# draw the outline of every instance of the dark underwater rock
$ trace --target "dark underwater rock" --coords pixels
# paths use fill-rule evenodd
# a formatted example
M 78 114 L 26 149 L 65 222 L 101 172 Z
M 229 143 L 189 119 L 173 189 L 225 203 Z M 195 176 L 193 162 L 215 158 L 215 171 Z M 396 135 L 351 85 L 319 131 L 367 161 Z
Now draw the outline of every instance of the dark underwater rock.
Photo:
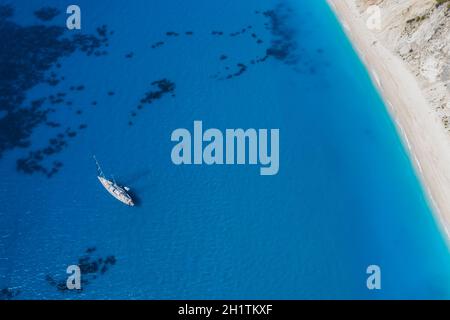
M 46 103 L 57 105 L 65 102 L 69 106 L 71 101 L 65 101 L 66 94 L 62 92 L 55 93 L 47 100 L 43 98 L 26 103 L 26 95 L 29 90 L 40 84 L 46 84 L 56 87 L 64 77 L 57 74 L 61 67 L 61 59 L 69 56 L 76 52 L 81 52 L 88 55 L 101 48 L 107 43 L 106 31 L 108 27 L 102 26 L 99 30 L 100 36 L 80 33 L 70 33 L 64 25 L 57 25 L 39 24 L 23 26 L 10 20 L 14 13 L 13 7 L 1 5 L 0 10 L 0 36 L 2 43 L 0 50 L 0 113 L 6 115 L 0 119 L 0 159 L 6 151 L 18 148 L 31 148 L 30 138 L 36 128 L 42 125 L 46 125 L 50 128 L 58 128 L 60 124 L 48 119 L 49 115 L 58 110 L 47 106 Z M 64 146 L 64 141 L 54 146 L 31 151 L 28 156 L 17 160 L 17 170 L 27 173 L 41 172 L 49 176 L 55 172 L 54 168 L 45 168 L 40 159 L 56 153 Z M 51 21 L 59 12 L 53 8 L 45 7 L 36 11 L 35 14 L 40 20 Z M 85 89 L 79 86 L 71 88 L 71 90 L 80 90 Z
M 56 8 L 52 7 L 44 7 L 40 9 L 35 11 L 34 14 L 36 17 L 42 21 L 50 21 L 58 15 L 60 14 L 60 10 Z
M 20 294 L 20 290 L 11 288 L 4 288 L 0 290 L 0 300 L 11 300 L 13 299 Z
M 145 93 L 144 97 L 140 99 L 140 102 L 137 107 L 138 111 L 142 109 L 144 104 L 151 104 L 155 101 L 161 99 L 164 95 L 171 94 L 173 98 L 175 96 L 174 92 L 176 87 L 174 82 L 167 79 L 162 79 L 160 80 L 156 80 L 151 83 L 152 86 L 158 88 L 149 91 Z M 137 110 L 130 113 L 131 117 L 137 117 Z M 128 123 L 130 127 L 134 123 L 130 121 Z
M 67 278 L 56 279 L 56 278 L 50 275 L 46 275 L 46 279 L 47 283 L 61 292 L 68 292 L 72 291 L 79 292 L 85 290 L 86 285 L 91 283 L 100 276 L 105 274 L 111 267 L 115 265 L 117 261 L 115 256 L 111 255 L 105 257 L 97 256 L 93 256 L 97 251 L 97 247 L 88 247 L 83 255 L 78 258 L 77 265 L 80 269 L 81 275 L 81 290 L 68 290 L 66 282 Z

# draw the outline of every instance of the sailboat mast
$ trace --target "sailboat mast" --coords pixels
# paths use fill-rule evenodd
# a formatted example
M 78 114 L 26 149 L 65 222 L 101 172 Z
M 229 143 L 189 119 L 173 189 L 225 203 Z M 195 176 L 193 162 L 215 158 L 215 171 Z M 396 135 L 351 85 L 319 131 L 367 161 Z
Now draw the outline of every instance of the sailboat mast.
M 97 160 L 95 154 L 93 157 L 96 163 L 97 167 L 97 171 L 99 175 L 99 176 L 104 177 L 105 177 L 103 172 Z

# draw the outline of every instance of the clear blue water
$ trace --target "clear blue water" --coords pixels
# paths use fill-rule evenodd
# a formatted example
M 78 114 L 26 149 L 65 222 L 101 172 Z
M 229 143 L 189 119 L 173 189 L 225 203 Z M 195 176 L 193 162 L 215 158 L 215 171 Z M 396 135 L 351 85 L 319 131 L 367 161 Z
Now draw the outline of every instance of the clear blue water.
M 61 152 L 44 161 L 62 161 L 62 169 L 50 179 L 38 172 L 29 175 L 16 171 L 16 161 L 31 150 L 42 147 L 59 130 L 42 125 L 33 130 L 30 148 L 7 150 L 0 161 L 0 288 L 19 289 L 18 299 L 132 299 L 259 298 L 263 299 L 332 298 L 450 298 L 450 254 L 407 156 L 381 99 L 325 1 L 295 1 L 280 10 L 281 33 L 293 47 L 289 54 L 297 58 L 289 63 L 272 57 L 252 66 L 250 60 L 264 55 L 275 35 L 263 26 L 269 19 L 254 11 L 274 9 L 278 2 L 208 0 L 96 1 L 78 0 L 82 13 L 82 33 L 94 34 L 97 27 L 105 23 L 111 31 L 107 56 L 95 57 L 76 52 L 58 60 L 62 64 L 56 73 L 66 78 L 55 87 L 41 83 L 26 91 L 27 100 L 63 91 L 69 94 L 73 107 L 59 106 L 49 119 L 73 128 L 86 124 Z M 202 120 L 205 127 L 228 128 L 280 128 L 280 170 L 277 176 L 260 176 L 258 166 L 174 166 L 171 161 L 171 132 L 177 128 L 192 128 L 193 120 Z M 116 263 L 90 281 L 81 293 L 59 291 L 46 280 L 47 276 L 64 280 L 67 265 L 76 263 L 89 247 L 96 247 L 93 257 L 114 255 Z M 97 181 L 92 154 L 97 155 L 106 173 L 132 188 L 139 199 L 139 207 L 129 208 L 111 198 Z M 14 1 L 15 15 L 11 20 L 22 26 L 41 24 L 31 13 L 45 4 L 65 10 L 65 1 L 24 1 Z M 176 97 L 167 95 L 140 110 L 135 118 L 129 116 L 154 81 L 165 77 L 176 84 Z M 382 272 L 382 290 L 370 292 L 366 287 L 366 267 L 372 264 L 380 265 Z M 235 69 L 236 63 L 245 63 L 248 68 L 241 76 L 221 81 L 227 66 Z M 47 25 L 65 25 L 65 15 L 61 14 Z M 232 38 L 229 34 L 249 26 L 254 30 Z M 70 85 L 85 85 L 84 91 L 70 91 Z M 166 37 L 165 31 L 179 31 L 179 37 Z M 259 44 L 249 35 L 254 31 L 264 42 Z M 166 42 L 156 50 L 150 46 L 160 40 Z M 212 30 L 224 31 L 222 36 L 211 35 Z M 124 58 L 129 51 L 135 53 L 131 59 Z M 195 32 L 192 36 L 183 35 L 187 30 Z M 229 59 L 219 60 L 224 53 Z

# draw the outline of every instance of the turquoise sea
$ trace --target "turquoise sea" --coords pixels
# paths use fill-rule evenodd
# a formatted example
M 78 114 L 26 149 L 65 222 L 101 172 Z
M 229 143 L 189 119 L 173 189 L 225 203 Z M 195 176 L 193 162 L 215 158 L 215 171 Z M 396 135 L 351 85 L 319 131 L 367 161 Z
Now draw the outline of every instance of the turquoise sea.
M 58 0 L 0 1 L 0 93 L 0 299 L 403 299 L 407 298 L 444 299 L 450 297 L 450 253 L 385 106 L 325 0 L 274 1 L 176 0 L 95 1 L 77 0 L 81 13 L 81 30 L 66 29 L 67 2 Z M 171 132 L 179 127 L 193 130 L 193 120 L 202 120 L 204 128 L 280 128 L 280 170 L 276 176 L 260 176 L 258 165 L 210 166 L 205 165 L 175 166 L 171 160 Z M 130 208 L 113 199 L 99 184 L 92 155 L 96 155 L 105 173 L 131 188 L 139 206 Z M 83 283 L 81 292 L 65 290 L 66 267 L 75 264 L 81 265 Z M 366 289 L 366 267 L 377 264 L 381 269 L 381 290 Z

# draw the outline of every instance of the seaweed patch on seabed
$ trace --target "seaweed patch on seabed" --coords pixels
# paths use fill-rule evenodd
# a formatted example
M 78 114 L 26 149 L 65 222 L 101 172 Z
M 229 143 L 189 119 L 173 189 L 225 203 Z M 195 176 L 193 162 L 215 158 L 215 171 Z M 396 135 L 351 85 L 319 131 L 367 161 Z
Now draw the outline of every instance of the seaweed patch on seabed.
M 69 56 L 76 52 L 82 52 L 87 55 L 101 56 L 107 53 L 100 49 L 108 45 L 108 28 L 104 25 L 97 29 L 98 35 L 93 35 L 78 33 L 68 36 L 66 27 L 60 26 L 39 24 L 27 26 L 19 25 L 11 20 L 14 14 L 14 8 L 9 5 L 0 5 L 0 37 L 2 41 L 2 46 L 0 50 L 0 102 L 0 159 L 7 151 L 17 148 L 31 148 L 31 137 L 36 128 L 43 124 L 55 129 L 61 125 L 50 120 L 49 115 L 57 110 L 45 106 L 45 102 L 58 105 L 64 101 L 65 94 L 61 94 L 39 99 L 26 103 L 27 91 L 38 85 L 48 83 L 51 87 L 56 86 L 65 78 L 56 74 L 61 66 L 59 62 L 61 58 Z M 62 165 L 53 163 L 53 168 L 46 168 L 43 162 L 45 157 L 59 152 L 67 145 L 58 140 L 58 146 L 36 151 L 31 151 L 27 158 L 18 160 L 17 165 L 18 170 L 29 174 L 40 172 L 50 176 Z M 41 20 L 50 21 L 60 12 L 56 9 L 46 7 L 35 11 L 35 15 Z M 72 101 L 67 101 L 66 105 L 71 105 Z
M 60 14 L 60 10 L 56 9 L 58 8 L 48 7 L 44 7 L 40 9 L 35 11 L 34 14 L 37 18 L 43 21 L 50 21 Z
M 280 61 L 285 64 L 296 66 L 298 62 L 298 45 L 296 39 L 296 32 L 290 25 L 289 20 L 291 19 L 292 11 L 289 7 L 284 4 L 279 4 L 274 9 L 263 11 L 256 10 L 254 14 L 261 15 L 265 18 L 264 26 L 266 30 L 270 32 L 270 40 L 269 45 L 261 55 L 251 59 L 247 65 L 241 62 L 236 65 L 238 69 L 232 72 L 228 72 L 225 76 L 220 76 L 221 72 L 218 72 L 211 77 L 221 80 L 228 80 L 239 76 L 248 70 L 248 65 L 256 65 L 265 62 L 268 58 L 273 58 Z M 250 25 L 238 31 L 229 34 L 230 37 L 235 37 L 239 35 L 249 34 L 249 36 L 258 46 L 266 43 L 257 33 L 258 26 L 254 27 Z M 226 65 L 225 70 L 231 70 L 234 68 Z
M 152 86 L 157 87 L 157 90 L 151 90 L 145 93 L 145 96 L 141 99 L 139 105 L 138 103 L 137 109 L 131 112 L 131 117 L 136 117 L 138 110 L 143 109 L 144 105 L 152 104 L 155 100 L 159 100 L 165 95 L 170 93 L 172 97 L 175 97 L 175 87 L 176 89 L 175 83 L 169 80 L 165 79 L 161 79 L 151 83 Z M 133 122 L 130 120 L 128 124 L 131 126 L 133 125 Z
M 278 4 L 274 9 L 263 11 L 256 10 L 255 14 L 260 15 L 265 18 L 264 26 L 266 30 L 270 32 L 270 38 L 269 45 L 265 50 L 264 54 L 255 58 L 250 60 L 249 65 L 256 65 L 266 61 L 270 58 L 277 60 L 287 65 L 292 66 L 294 71 L 299 72 L 307 72 L 310 74 L 317 74 L 319 66 L 329 66 L 328 62 L 323 60 L 323 49 L 319 48 L 312 54 L 303 48 L 299 47 L 297 40 L 297 33 L 290 23 L 294 11 L 285 4 Z M 219 77 L 220 71 L 212 76 L 220 80 L 229 79 L 242 75 L 248 69 L 246 64 L 238 63 L 237 65 L 239 69 L 237 71 L 229 73 L 223 77 Z M 250 36 L 258 45 L 265 43 L 253 29 Z M 250 25 L 239 32 L 234 32 L 229 35 L 233 37 L 245 33 L 246 30 L 252 29 Z M 314 60 L 319 56 L 320 63 Z M 228 65 L 225 70 L 232 70 Z
M 67 128 L 64 133 L 59 133 L 54 137 L 50 139 L 47 146 L 43 148 L 36 150 L 30 151 L 26 157 L 18 159 L 16 164 L 17 166 L 17 170 L 29 174 L 36 172 L 40 172 L 44 174 L 50 178 L 55 174 L 62 168 L 63 164 L 62 162 L 56 160 L 51 163 L 51 167 L 43 164 L 44 158 L 60 152 L 66 147 L 68 146 L 67 138 L 74 138 L 78 133 L 70 128 Z M 86 124 L 82 124 L 78 127 L 82 129 L 86 128 Z
M 11 300 L 13 299 L 20 294 L 20 290 L 11 288 L 4 288 L 0 290 L 0 300 Z
M 313 75 L 317 73 L 321 67 L 329 67 L 329 61 L 324 60 L 324 51 L 322 48 L 318 48 L 313 52 L 299 46 L 296 40 L 297 36 L 296 31 L 288 25 L 292 14 L 292 10 L 284 4 L 279 4 L 275 9 L 262 12 L 261 14 L 269 20 L 265 25 L 267 30 L 270 30 L 273 38 L 270 46 L 266 51 L 266 57 L 272 57 L 288 65 L 291 65 L 295 71 L 303 73 L 305 72 Z
M 80 282 L 81 282 L 81 290 L 69 290 L 66 283 L 67 279 L 67 274 L 64 279 L 54 277 L 50 275 L 46 275 L 46 279 L 47 283 L 61 292 L 74 291 L 79 292 L 83 291 L 85 286 L 91 283 L 100 276 L 104 275 L 110 268 L 116 264 L 116 260 L 115 256 L 111 255 L 104 257 L 99 256 L 95 254 L 97 250 L 95 246 L 87 248 L 82 256 L 78 258 L 76 265 L 80 268 L 81 276 Z
M 290 65 L 297 64 L 298 58 L 296 54 L 297 44 L 295 37 L 295 30 L 289 26 L 289 21 L 292 11 L 290 8 L 283 4 L 279 4 L 274 9 L 265 11 L 261 14 L 269 20 L 265 25 L 267 29 L 271 32 L 272 36 L 270 47 L 266 51 L 266 55 L 274 58 Z

